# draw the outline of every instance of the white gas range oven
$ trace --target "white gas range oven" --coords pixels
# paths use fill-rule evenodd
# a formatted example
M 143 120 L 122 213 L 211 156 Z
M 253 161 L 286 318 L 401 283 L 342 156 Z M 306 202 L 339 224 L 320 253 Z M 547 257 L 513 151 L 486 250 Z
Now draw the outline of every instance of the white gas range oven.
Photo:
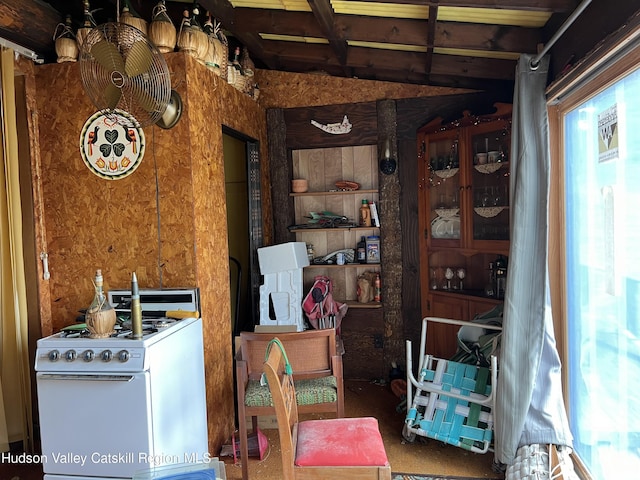
M 83 330 L 63 331 L 37 341 L 35 364 L 44 480 L 111 480 L 130 479 L 138 472 L 165 465 L 205 462 L 209 460 L 202 327 L 202 319 L 195 316 L 177 320 L 163 317 L 164 312 L 172 310 L 199 311 L 198 289 L 174 289 L 150 290 L 140 289 L 143 314 L 143 338 L 132 339 L 129 321 L 119 322 L 113 337 L 93 339 Z M 131 296 L 130 290 L 109 291 L 109 300 L 120 314 L 128 313 L 126 300 Z

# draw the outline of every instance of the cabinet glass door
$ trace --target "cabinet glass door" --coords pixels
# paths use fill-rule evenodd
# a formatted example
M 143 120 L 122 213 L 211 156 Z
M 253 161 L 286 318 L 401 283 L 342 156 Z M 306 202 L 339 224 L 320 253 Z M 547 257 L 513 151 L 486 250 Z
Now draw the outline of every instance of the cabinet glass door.
M 460 211 L 460 163 L 457 132 L 448 132 L 442 135 L 433 135 L 426 146 L 425 161 L 429 162 L 428 176 L 430 223 L 430 233 L 432 241 L 460 240 L 461 236 Z
M 509 155 L 510 137 L 508 123 L 505 122 L 496 129 L 496 124 L 491 124 L 491 130 L 475 132 L 471 134 L 472 161 L 471 178 L 473 190 L 473 231 L 473 241 L 509 241 Z

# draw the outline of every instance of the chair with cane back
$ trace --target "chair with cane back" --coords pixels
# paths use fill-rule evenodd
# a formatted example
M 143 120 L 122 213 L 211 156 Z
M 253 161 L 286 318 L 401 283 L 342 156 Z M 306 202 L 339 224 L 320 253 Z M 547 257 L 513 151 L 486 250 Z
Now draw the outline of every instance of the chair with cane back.
M 344 392 L 342 366 L 342 357 L 337 351 L 335 329 L 331 328 L 278 334 L 280 339 L 287 349 L 293 368 L 293 373 L 296 384 L 298 409 L 302 413 L 333 413 L 338 418 L 344 416 Z M 258 416 L 276 415 L 270 392 L 268 386 L 260 384 L 265 356 L 265 351 L 274 334 L 268 333 L 241 332 L 239 348 L 236 354 L 236 375 L 240 454 L 243 480 L 248 480 L 248 449 L 247 417 L 251 417 L 252 431 L 256 434 L 258 426 Z
M 376 418 L 370 417 L 348 418 L 336 418 L 299 421 L 295 387 L 292 372 L 285 348 L 277 337 L 268 344 L 264 369 L 266 380 L 272 395 L 278 426 L 280 440 L 284 480 L 317 480 L 334 478 L 356 480 L 391 480 L 391 469 Z

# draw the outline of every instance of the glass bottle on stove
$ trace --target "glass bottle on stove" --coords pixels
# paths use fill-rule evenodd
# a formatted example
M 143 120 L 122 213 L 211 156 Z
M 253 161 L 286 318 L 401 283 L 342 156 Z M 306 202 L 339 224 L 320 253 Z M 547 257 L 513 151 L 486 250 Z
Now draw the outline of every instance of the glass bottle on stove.
M 104 291 L 103 284 L 103 278 L 101 269 L 97 269 L 94 280 L 94 297 L 90 305 L 87 309 L 85 316 L 86 324 L 92 338 L 104 338 L 109 336 L 114 332 L 113 328 L 116 322 L 116 315 L 115 310 L 109 302 Z

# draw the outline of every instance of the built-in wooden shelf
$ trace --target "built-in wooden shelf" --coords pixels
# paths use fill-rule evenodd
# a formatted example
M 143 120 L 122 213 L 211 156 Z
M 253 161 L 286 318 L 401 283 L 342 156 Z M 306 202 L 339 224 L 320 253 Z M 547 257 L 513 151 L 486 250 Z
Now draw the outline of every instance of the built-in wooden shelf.
M 310 227 L 308 228 L 291 228 L 290 232 L 294 233 L 307 232 L 333 232 L 345 230 L 345 231 L 360 230 L 376 230 L 380 228 L 380 227 L 371 226 L 367 227 L 357 226 L 351 227 L 343 227 L 321 228 Z
M 342 265 L 334 264 L 311 264 L 304 268 L 339 268 L 341 269 L 346 268 L 376 268 L 380 269 L 380 264 L 378 263 L 375 264 L 371 263 L 363 263 L 365 264 L 357 263 L 346 263 Z
M 360 190 L 336 191 L 316 191 L 300 193 L 290 193 L 289 195 L 293 197 L 312 196 L 339 195 L 347 195 L 370 194 L 378 194 L 379 192 L 378 190 L 370 189 L 358 189 Z
M 344 302 L 341 303 L 346 303 L 350 309 L 375 309 L 382 308 L 382 303 L 380 302 L 374 302 L 362 303 L 355 301 L 350 301 L 352 300 Z

